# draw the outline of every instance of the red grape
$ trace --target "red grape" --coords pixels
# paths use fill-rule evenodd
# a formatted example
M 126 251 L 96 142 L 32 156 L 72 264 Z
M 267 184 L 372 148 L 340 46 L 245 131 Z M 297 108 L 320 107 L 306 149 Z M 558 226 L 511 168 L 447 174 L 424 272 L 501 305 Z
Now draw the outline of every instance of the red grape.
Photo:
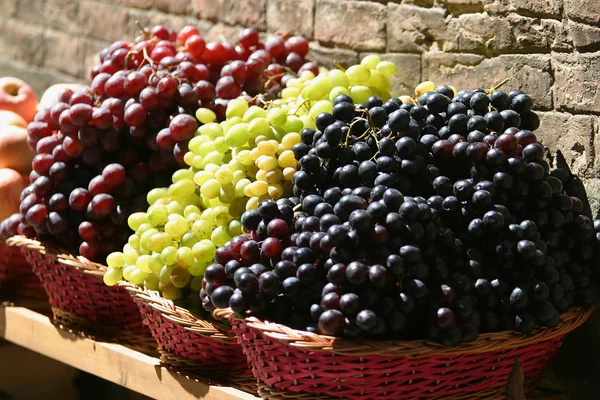
M 52 136 L 45 137 L 41 139 L 37 142 L 36 149 L 37 153 L 40 154 L 52 154 L 53 149 L 57 146 L 60 142 L 56 135 L 52 135 Z
M 99 246 L 97 242 L 87 242 L 85 241 L 80 244 L 79 248 L 79 252 L 82 256 L 87 258 L 91 260 L 96 259 L 99 255 Z
M 206 48 L 206 43 L 200 35 L 191 35 L 185 42 L 185 50 L 195 57 L 201 57 Z
M 125 168 L 119 164 L 113 163 L 108 165 L 104 168 L 102 172 L 102 176 L 107 184 L 112 188 L 116 188 L 122 185 L 125 181 L 126 175 Z
M 229 76 L 224 76 L 219 79 L 216 85 L 216 95 L 221 98 L 226 99 L 234 99 L 242 93 L 242 88 L 238 85 L 236 83 L 233 77 Z
M 70 193 L 69 198 L 69 204 L 73 210 L 78 211 L 85 211 L 92 197 L 90 193 L 86 190 L 82 188 L 77 188 Z
M 114 207 L 115 203 L 113 198 L 111 195 L 102 193 L 103 194 L 98 194 L 93 197 L 91 201 L 91 207 L 93 212 L 99 217 L 103 217 L 107 215 L 111 212 Z
M 185 114 L 178 115 L 170 122 L 169 127 L 171 138 L 176 141 L 184 141 L 188 140 L 192 138 L 196 132 L 198 126 L 197 122 L 195 118 L 189 115 Z
M 265 257 L 270 258 L 278 258 L 280 255 L 283 248 L 282 244 L 279 239 L 273 237 L 269 237 L 263 241 L 261 248 L 262 249 L 262 253 Z
M 228 50 L 220 43 L 212 42 L 207 44 L 206 43 L 206 47 L 202 55 L 203 59 L 209 64 L 222 65 L 227 61 L 228 57 Z
M 180 45 L 184 45 L 184 44 L 188 38 L 194 35 L 199 35 L 199 32 L 197 28 L 193 26 L 188 25 L 181 29 L 177 36 L 176 42 Z
M 276 36 L 270 36 L 265 43 L 265 50 L 268 51 L 273 58 L 278 59 L 284 58 L 287 52 L 284 40 L 280 37 Z
M 80 103 L 72 106 L 69 111 L 69 116 L 71 120 L 75 126 L 81 127 L 87 124 L 91 120 L 92 116 L 93 110 L 91 106 L 87 104 Z
M 32 169 L 42 176 L 47 176 L 50 168 L 55 161 L 51 154 L 38 154 L 33 158 L 32 163 Z
M 47 216 L 47 207 L 42 204 L 35 204 L 27 211 L 26 215 L 26 219 L 30 224 L 34 226 L 38 226 L 44 223 Z
M 142 125 L 146 119 L 147 113 L 143 106 L 138 103 L 134 103 L 125 110 L 124 118 L 124 122 L 128 125 L 133 127 Z
M 108 194 L 112 192 L 113 187 L 106 182 L 102 175 L 100 175 L 93 178 L 90 182 L 88 186 L 88 190 L 92 196 L 99 194 L 104 193 Z
M 78 233 L 81 238 L 85 241 L 91 241 L 97 239 L 99 235 L 98 227 L 97 227 L 96 223 L 88 221 L 84 221 L 79 225 L 78 229 Z
M 302 57 L 306 56 L 309 50 L 309 44 L 307 39 L 301 36 L 292 36 L 285 42 L 285 46 L 288 52 L 293 52 L 297 54 Z
M 63 148 L 66 154 L 71 157 L 77 157 L 81 155 L 83 151 L 84 147 L 79 140 L 80 139 L 69 137 L 65 137 L 63 144 Z
M 165 40 L 169 40 L 170 38 L 170 30 L 164 26 L 160 25 L 158 25 L 153 27 L 150 33 L 152 37 L 153 36 L 157 37 L 158 39 Z
M 107 109 L 103 108 L 94 108 L 92 115 L 92 120 L 91 118 L 90 124 L 99 129 L 104 130 L 110 128 L 112 125 L 113 120 L 111 112 Z
M 239 35 L 238 40 L 241 46 L 247 49 L 258 44 L 259 42 L 259 33 L 255 30 L 251 28 L 245 28 Z

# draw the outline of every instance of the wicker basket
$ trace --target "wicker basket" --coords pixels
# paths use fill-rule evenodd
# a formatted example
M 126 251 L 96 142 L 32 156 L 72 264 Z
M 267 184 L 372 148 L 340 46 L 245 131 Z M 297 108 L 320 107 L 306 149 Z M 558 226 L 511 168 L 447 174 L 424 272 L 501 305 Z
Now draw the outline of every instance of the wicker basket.
M 255 375 L 259 381 L 259 393 L 263 398 L 272 399 L 404 399 L 503 399 L 507 379 L 516 358 L 520 360 L 525 378 L 525 391 L 536 386 L 543 370 L 562 343 L 566 334 L 585 322 L 592 312 L 592 308 L 575 308 L 562 315 L 561 323 L 554 329 L 540 328 L 528 336 L 512 331 L 483 334 L 475 341 L 450 348 L 430 341 L 352 341 L 295 330 L 279 324 L 264 322 L 252 317 L 241 319 L 229 310 L 216 310 L 215 315 L 219 318 L 229 318 Z
M 41 300 L 46 298 L 41 282 L 33 272 L 31 267 L 23 255 L 18 247 L 12 247 L 5 243 L 0 241 L 0 299 L 13 301 L 22 299 Z
M 103 282 L 102 277 L 106 270 L 104 266 L 92 262 L 82 257 L 75 257 L 46 246 L 38 241 L 19 236 L 14 236 L 6 241 L 12 246 L 19 247 L 42 284 L 51 305 L 54 324 L 63 329 L 86 337 L 119 343 L 148 354 L 156 354 L 156 344 L 149 331 L 143 324 L 138 309 L 126 291 L 119 287 L 108 287 Z
M 171 301 L 161 297 L 158 292 L 135 286 L 127 282 L 120 282 L 120 286 L 124 287 L 132 296 L 158 344 L 161 361 L 165 367 L 169 368 L 179 373 L 194 377 L 202 376 L 214 379 L 215 383 L 234 387 L 256 395 L 257 391 L 257 383 L 249 368 L 241 347 L 236 341 L 235 336 L 231 331 L 230 327 L 201 319 L 184 308 L 177 306 Z

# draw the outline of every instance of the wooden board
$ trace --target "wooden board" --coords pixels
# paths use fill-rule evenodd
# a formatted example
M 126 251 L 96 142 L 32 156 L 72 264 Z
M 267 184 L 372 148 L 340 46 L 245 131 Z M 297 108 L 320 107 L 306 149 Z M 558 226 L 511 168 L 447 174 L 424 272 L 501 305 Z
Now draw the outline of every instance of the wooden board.
M 214 386 L 178 375 L 160 366 L 159 360 L 116 344 L 95 341 L 77 336 L 61 330 L 52 325 L 47 317 L 25 308 L 0 306 L 0 337 L 21 346 L 76 368 L 82 370 L 150 397 L 161 400 L 184 400 L 193 399 L 214 400 L 256 400 L 256 397 L 233 388 Z

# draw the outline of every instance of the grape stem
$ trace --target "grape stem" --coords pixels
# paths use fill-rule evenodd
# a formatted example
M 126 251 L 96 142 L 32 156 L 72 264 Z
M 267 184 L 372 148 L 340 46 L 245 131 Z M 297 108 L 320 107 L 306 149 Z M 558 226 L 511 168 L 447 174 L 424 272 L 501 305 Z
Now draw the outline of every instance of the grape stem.
M 334 60 L 334 64 L 337 68 L 343 72 L 347 71 L 346 70 L 337 60 Z
M 142 33 L 147 39 L 149 36 L 149 32 L 143 27 L 139 21 L 140 20 L 136 20 L 135 23 L 135 25 L 139 27 L 139 28 L 142 32 Z

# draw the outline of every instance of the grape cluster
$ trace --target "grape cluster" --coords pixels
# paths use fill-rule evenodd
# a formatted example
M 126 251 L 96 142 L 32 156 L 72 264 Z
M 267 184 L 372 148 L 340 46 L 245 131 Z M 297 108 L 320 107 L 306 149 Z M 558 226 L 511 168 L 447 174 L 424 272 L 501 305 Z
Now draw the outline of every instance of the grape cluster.
M 596 230 L 580 199 L 565 192 L 574 178 L 564 167 L 551 170 L 543 147 L 532 132 L 539 124 L 530 96 L 520 92 L 455 91 L 449 86 L 434 87 L 429 81 L 417 87 L 418 101 L 408 98 L 385 100 L 372 95 L 359 105 L 354 97 L 344 93 L 334 95 L 331 111 L 316 115 L 314 129 L 305 128 L 300 134 L 302 141 L 292 148 L 299 165 L 293 179 L 294 198 L 262 202 L 257 210 L 249 210 L 241 216 L 245 232 L 216 250 L 215 263 L 206 269 L 200 295 L 205 310 L 228 307 L 240 314 L 250 313 L 297 328 L 324 334 L 357 338 L 431 339 L 450 345 L 476 340 L 479 333 L 513 329 L 529 334 L 538 325 L 553 327 L 560 322 L 560 313 L 576 305 L 592 305 L 598 294 L 597 236 Z
M 187 26 L 177 33 L 158 25 L 132 42 L 118 41 L 100 52 L 100 64 L 93 68 L 91 86 L 77 93 L 66 89 L 59 95 L 58 103 L 39 112 L 28 128 L 28 144 L 38 152 L 32 163 L 31 185 L 22 193 L 21 213 L 23 218 L 21 233 L 31 237 L 48 235 L 58 240 L 61 245 L 92 260 L 99 260 L 128 241 L 127 221 L 128 215 L 147 209 L 146 193 L 153 188 L 168 186 L 171 176 L 178 166 L 186 166 L 184 157 L 188 152 L 188 143 L 196 134 L 199 125 L 195 115 L 204 124 L 225 119 L 227 103 L 238 96 L 247 99 L 267 90 L 272 96 L 280 92 L 285 72 L 316 71 L 316 66 L 303 58 L 308 51 L 308 42 L 300 36 L 272 36 L 263 44 L 254 30 L 246 29 L 240 34 L 238 47 L 231 43 L 205 42 L 195 27 Z M 209 156 L 205 163 L 213 162 Z

